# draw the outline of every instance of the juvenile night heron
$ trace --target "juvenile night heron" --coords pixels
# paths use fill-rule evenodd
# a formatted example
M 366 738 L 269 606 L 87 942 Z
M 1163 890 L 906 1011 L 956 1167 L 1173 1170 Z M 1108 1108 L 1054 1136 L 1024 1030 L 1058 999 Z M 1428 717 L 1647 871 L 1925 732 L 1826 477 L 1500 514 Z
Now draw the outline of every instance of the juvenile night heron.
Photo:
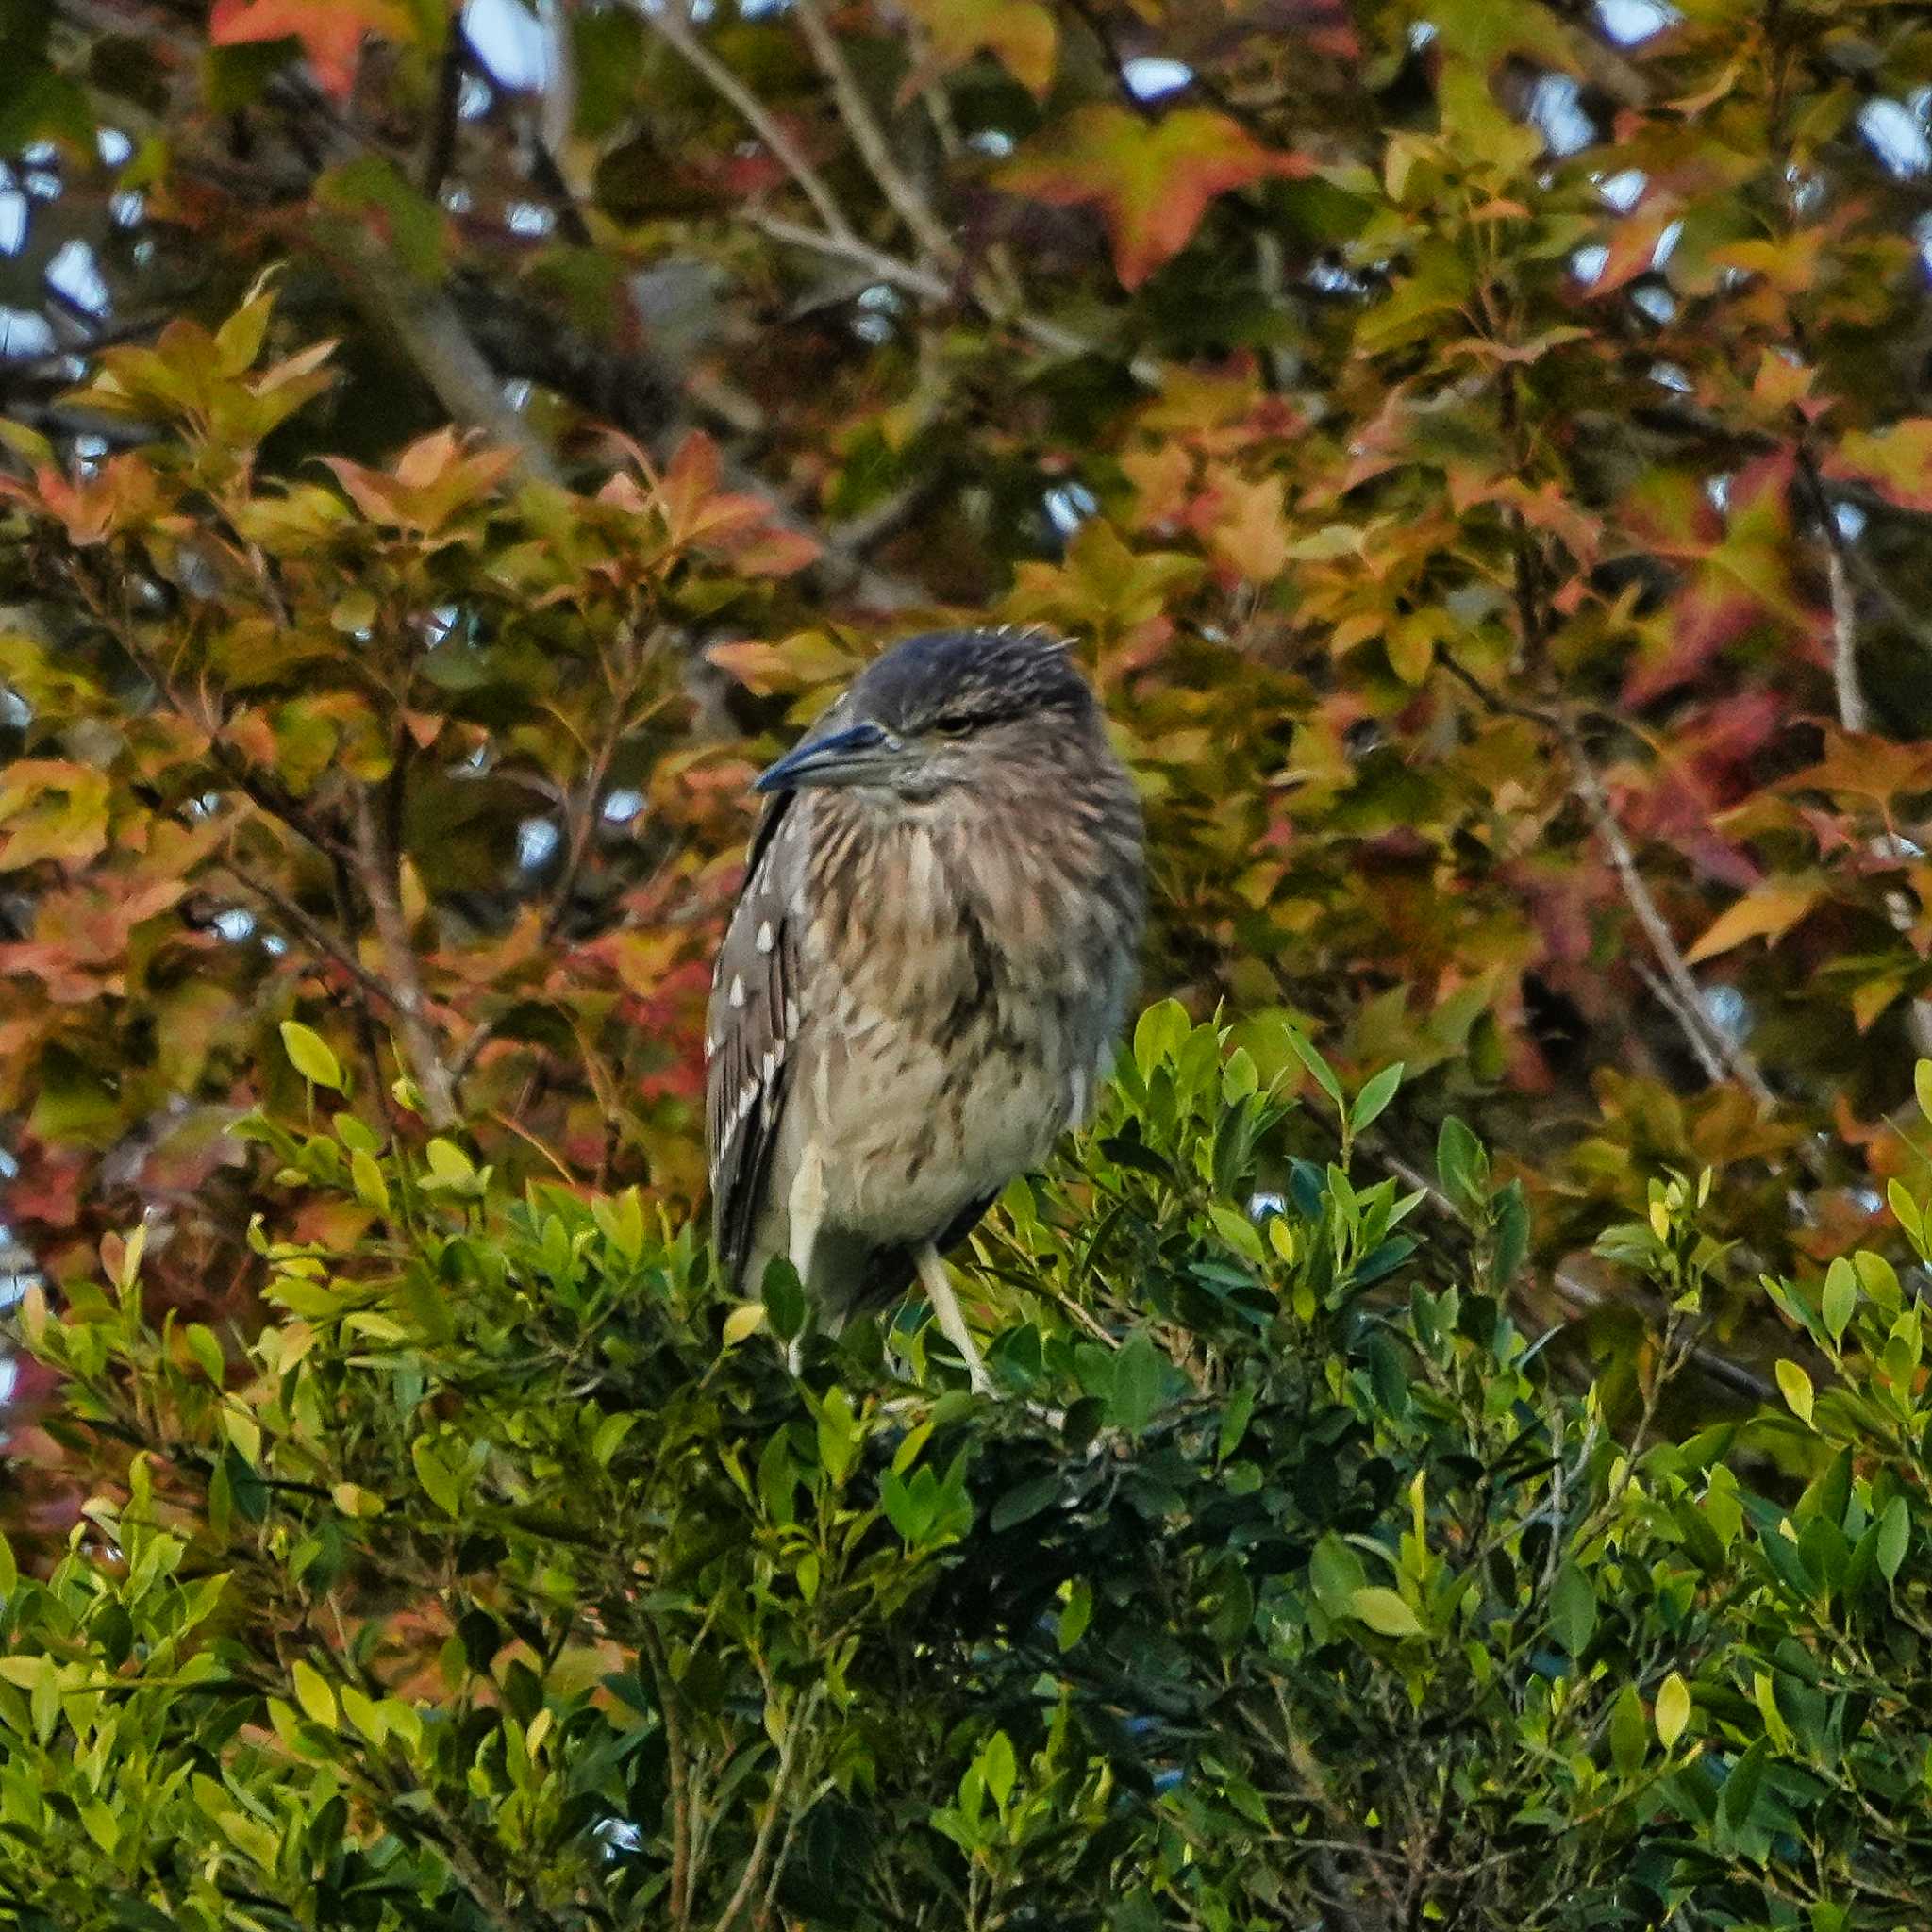
M 790 1257 L 812 1304 L 829 1323 L 898 1296 L 917 1274 L 978 1390 L 989 1383 L 941 1260 L 1014 1175 L 1041 1163 L 1063 1129 L 1087 1116 L 1133 981 L 1144 896 L 1141 817 L 1131 780 L 1107 741 L 1100 708 L 1063 644 L 1038 632 L 1009 628 L 928 633 L 904 641 L 865 669 L 803 742 L 756 781 L 768 801 L 751 845 L 746 878 L 717 961 L 708 1024 L 708 1115 L 716 1253 L 731 1287 L 757 1293 L 770 1258 Z

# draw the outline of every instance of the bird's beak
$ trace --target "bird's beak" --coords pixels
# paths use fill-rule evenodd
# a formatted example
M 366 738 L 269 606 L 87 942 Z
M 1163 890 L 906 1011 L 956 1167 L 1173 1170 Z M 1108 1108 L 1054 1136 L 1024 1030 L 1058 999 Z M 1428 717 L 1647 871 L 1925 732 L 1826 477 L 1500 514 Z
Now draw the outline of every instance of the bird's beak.
M 841 786 L 889 782 L 903 767 L 903 746 L 899 741 L 875 724 L 863 723 L 807 740 L 761 774 L 755 783 L 754 791 L 765 793 L 809 787 Z

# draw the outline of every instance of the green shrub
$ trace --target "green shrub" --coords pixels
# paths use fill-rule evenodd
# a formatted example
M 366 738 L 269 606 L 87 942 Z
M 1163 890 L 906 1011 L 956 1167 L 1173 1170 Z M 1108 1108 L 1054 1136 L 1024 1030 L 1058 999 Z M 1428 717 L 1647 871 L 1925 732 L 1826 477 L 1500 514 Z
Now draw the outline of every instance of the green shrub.
M 1052 1175 L 1013 1186 L 979 1248 L 1004 1401 L 975 1402 L 918 1309 L 811 1342 L 797 1384 L 776 1348 L 803 1317 L 796 1282 L 774 1267 L 761 1306 L 723 1300 L 697 1242 L 635 1192 L 596 1200 L 551 1184 L 512 1199 L 451 1140 L 399 1151 L 330 1105 L 341 1070 L 295 1028 L 290 1053 L 313 1084 L 308 1123 L 251 1122 L 282 1162 L 290 1222 L 343 1194 L 376 1213 L 375 1231 L 341 1253 L 262 1230 L 273 1317 L 248 1341 L 142 1313 L 139 1237 L 105 1254 L 107 1281 L 26 1304 L 25 1340 L 64 1375 L 56 1432 L 99 1485 L 49 1575 L 6 1575 L 0 1684 L 0 1920 L 24 1926 L 201 1928 L 1085 1928 L 1790 1926 L 1826 1932 L 1926 1924 L 1932 1603 L 1920 1301 L 1882 1261 L 1838 1262 L 1823 1283 L 1771 1285 L 1813 1369 L 1780 1369 L 1790 1412 L 1659 1441 L 1657 1395 L 1695 1335 L 1700 1292 L 1725 1257 L 1697 1231 L 1698 1188 L 1672 1182 L 1607 1246 L 1670 1297 L 1635 1417 L 1559 1386 L 1505 1305 L 1524 1242 L 1522 1201 L 1452 1122 L 1432 1196 L 1368 1179 L 1346 1151 L 1394 1094 L 1394 1071 L 1353 1097 L 1285 1030 L 1192 1027 L 1171 1003 L 1145 1014 L 1102 1121 Z M 1338 1134 L 1276 1097 L 1298 1058 L 1337 1103 L 1341 1161 L 1299 1158 Z

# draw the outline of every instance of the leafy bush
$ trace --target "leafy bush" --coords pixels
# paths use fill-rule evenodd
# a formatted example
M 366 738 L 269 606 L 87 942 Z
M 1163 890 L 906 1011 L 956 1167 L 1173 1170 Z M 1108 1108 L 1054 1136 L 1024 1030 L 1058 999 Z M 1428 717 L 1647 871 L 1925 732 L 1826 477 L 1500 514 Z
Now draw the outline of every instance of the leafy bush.
M 1005 1400 L 976 1402 L 917 1309 L 811 1341 L 797 1383 L 779 1358 L 804 1310 L 782 1265 L 755 1305 L 721 1298 L 700 1246 L 635 1191 L 602 1197 L 540 1180 L 514 1196 L 454 1138 L 388 1146 L 339 1102 L 347 1075 L 316 1036 L 287 1030 L 309 1114 L 247 1124 L 281 1164 L 282 1224 L 330 1197 L 359 1203 L 370 1231 L 342 1247 L 258 1225 L 273 1318 L 250 1340 L 143 1311 L 142 1237 L 104 1245 L 102 1283 L 28 1298 L 25 1340 L 65 1380 L 55 1433 L 103 1481 L 48 1575 L 7 1574 L 0 1680 L 0 1906 L 21 1926 L 180 1928 L 1002 1927 L 1794 1926 L 1824 1932 L 1924 1924 L 1932 1707 L 1932 1524 L 1920 1298 L 1871 1255 L 1766 1291 L 1800 1338 L 1778 1376 L 1790 1409 L 1668 1440 L 1659 1403 L 1727 1257 L 1698 1227 L 1703 1188 L 1669 1181 L 1607 1248 L 1670 1299 L 1629 1414 L 1546 1372 L 1503 1296 L 1524 1242 L 1522 1197 L 1452 1122 L 1428 1191 L 1362 1174 L 1351 1146 L 1395 1093 L 1395 1069 L 1353 1094 L 1282 1026 L 1196 1027 L 1171 1003 L 1146 1012 L 1100 1123 L 1051 1176 L 1014 1184 L 981 1240 L 976 1291 Z M 1282 1098 L 1304 1070 L 1336 1105 L 1332 1123 Z M 1899 1191 L 1893 1207 L 1924 1257 L 1922 1209 Z

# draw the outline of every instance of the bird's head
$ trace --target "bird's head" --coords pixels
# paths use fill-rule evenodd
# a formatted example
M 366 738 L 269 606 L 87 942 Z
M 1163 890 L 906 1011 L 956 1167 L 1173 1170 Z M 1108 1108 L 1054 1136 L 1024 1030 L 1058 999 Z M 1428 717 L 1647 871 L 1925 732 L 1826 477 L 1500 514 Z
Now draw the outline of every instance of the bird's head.
M 982 786 L 992 774 L 1046 778 L 1072 749 L 1085 747 L 1099 726 L 1095 699 L 1060 641 L 1038 631 L 1003 629 L 930 632 L 903 641 L 868 667 L 799 745 L 759 775 L 756 790 L 774 793 L 810 787 L 863 788 L 911 802 L 934 799 L 957 788 Z

